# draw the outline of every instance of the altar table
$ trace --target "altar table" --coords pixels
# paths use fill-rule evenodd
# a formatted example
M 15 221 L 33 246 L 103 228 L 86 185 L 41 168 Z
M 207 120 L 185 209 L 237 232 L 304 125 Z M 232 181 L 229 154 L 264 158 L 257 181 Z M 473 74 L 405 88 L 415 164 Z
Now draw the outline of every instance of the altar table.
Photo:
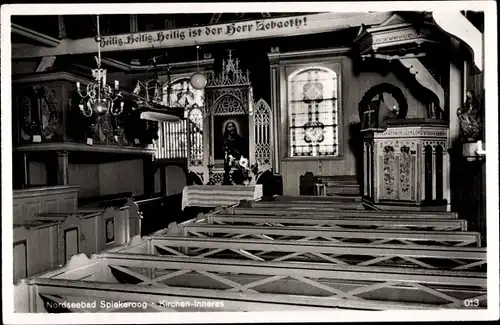
M 238 203 L 242 200 L 254 200 L 261 199 L 263 195 L 263 189 L 261 184 L 247 186 L 243 185 L 197 185 L 185 186 L 183 190 L 182 203 L 182 211 L 188 206 L 209 207 L 223 206 L 224 207 L 234 205 Z

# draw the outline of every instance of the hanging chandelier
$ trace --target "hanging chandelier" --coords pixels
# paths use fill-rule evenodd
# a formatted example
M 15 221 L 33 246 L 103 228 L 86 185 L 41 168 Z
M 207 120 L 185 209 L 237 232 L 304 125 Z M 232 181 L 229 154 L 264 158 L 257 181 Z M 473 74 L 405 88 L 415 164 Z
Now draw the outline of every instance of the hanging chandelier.
M 97 34 L 96 39 L 98 50 L 98 55 L 95 59 L 97 63 L 97 68 L 91 70 L 95 82 L 88 84 L 85 90 L 82 91 L 80 82 L 76 83 L 78 93 L 82 99 L 79 105 L 80 111 L 84 116 L 89 117 L 93 114 L 100 115 L 108 113 L 115 116 L 119 115 L 123 112 L 124 102 L 122 101 L 119 107 L 115 107 L 115 102 L 118 98 L 122 98 L 121 92 L 119 90 L 119 83 L 116 79 L 114 83 L 114 88 L 108 85 L 106 80 L 107 70 L 101 68 L 101 59 L 100 44 L 101 40 L 99 20 L 99 16 L 97 16 Z
M 207 83 L 207 79 L 205 75 L 200 71 L 199 64 L 199 56 L 200 46 L 198 45 L 196 46 L 197 52 L 197 72 L 192 75 L 190 79 L 190 84 L 191 82 L 192 87 L 199 90 L 204 89 Z

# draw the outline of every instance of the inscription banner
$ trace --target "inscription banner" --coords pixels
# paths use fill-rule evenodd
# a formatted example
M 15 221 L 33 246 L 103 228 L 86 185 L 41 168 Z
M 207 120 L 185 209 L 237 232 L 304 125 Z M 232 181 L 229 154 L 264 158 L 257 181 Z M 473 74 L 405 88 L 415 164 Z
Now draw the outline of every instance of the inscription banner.
M 211 37 L 216 38 L 221 36 L 227 39 L 227 37 L 234 37 L 239 38 L 243 35 L 250 36 L 254 35 L 259 36 L 266 32 L 279 30 L 293 33 L 297 30 L 307 28 L 308 16 L 297 17 L 268 20 L 258 20 L 240 23 L 230 23 L 223 25 L 218 25 L 180 29 L 159 31 L 104 37 L 101 42 L 101 48 L 112 46 L 119 47 L 127 47 L 127 45 L 132 45 L 140 43 L 155 43 L 159 44 L 178 40 L 182 41 L 187 40 L 202 42 Z
M 329 32 L 362 25 L 378 25 L 390 17 L 387 12 L 375 12 L 373 13 L 325 13 L 286 17 L 263 19 L 241 22 L 236 22 L 187 28 L 123 34 L 103 37 L 100 45 L 103 52 L 150 49 L 155 48 L 169 48 L 191 46 L 199 44 L 204 44 L 277 37 L 284 37 Z M 96 53 L 96 40 L 92 37 L 77 40 L 65 39 L 56 47 L 33 46 L 13 49 L 12 59 L 40 57 L 73 54 Z

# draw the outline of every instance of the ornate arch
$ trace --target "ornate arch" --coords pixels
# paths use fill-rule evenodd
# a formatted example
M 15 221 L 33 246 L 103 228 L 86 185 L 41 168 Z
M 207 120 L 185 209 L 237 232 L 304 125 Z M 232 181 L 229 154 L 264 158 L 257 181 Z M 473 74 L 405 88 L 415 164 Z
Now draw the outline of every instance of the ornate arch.
M 264 172 L 272 168 L 272 153 L 273 149 L 272 126 L 272 112 L 270 107 L 266 101 L 261 98 L 254 105 L 254 141 L 255 161 L 259 166 L 259 172 Z
M 247 114 L 244 103 L 235 95 L 230 93 L 226 93 L 221 95 L 220 97 L 215 100 L 210 109 L 210 113 L 213 115 L 234 115 Z

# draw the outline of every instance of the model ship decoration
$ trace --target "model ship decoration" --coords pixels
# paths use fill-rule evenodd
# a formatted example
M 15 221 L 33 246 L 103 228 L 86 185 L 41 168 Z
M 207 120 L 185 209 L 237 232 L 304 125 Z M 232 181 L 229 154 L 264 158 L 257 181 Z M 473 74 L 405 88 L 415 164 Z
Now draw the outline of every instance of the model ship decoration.
M 171 84 L 170 69 L 167 64 L 167 80 L 165 85 L 161 82 L 158 76 L 157 60 L 158 56 L 151 59 L 152 65 L 152 69 L 154 73 L 154 78 L 145 80 L 144 81 L 138 80 L 136 85 L 132 93 L 132 96 L 137 106 L 133 110 L 138 110 L 142 119 L 157 121 L 175 121 L 181 119 L 184 113 L 184 107 L 170 107 Z M 163 101 L 166 94 L 167 100 Z

